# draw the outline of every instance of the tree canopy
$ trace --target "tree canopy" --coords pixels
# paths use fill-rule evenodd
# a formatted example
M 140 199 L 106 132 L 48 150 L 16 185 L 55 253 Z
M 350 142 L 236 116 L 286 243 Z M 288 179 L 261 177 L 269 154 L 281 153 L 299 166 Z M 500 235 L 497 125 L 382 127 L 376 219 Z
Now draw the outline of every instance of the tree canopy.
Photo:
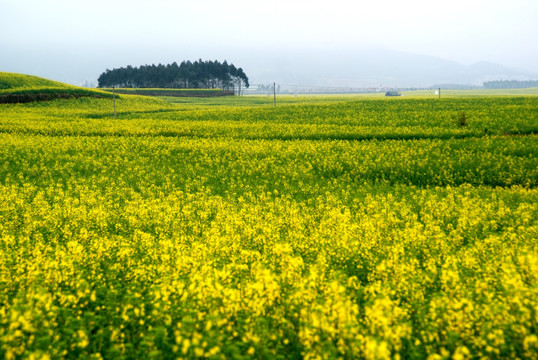
M 188 61 L 184 61 L 179 65 L 175 62 L 171 64 L 145 65 L 138 67 L 129 66 L 110 70 L 108 69 L 98 77 L 98 87 L 117 87 L 140 88 L 212 88 L 233 89 L 234 84 L 249 86 L 248 78 L 242 68 L 236 68 L 233 64 L 229 64 L 225 60 L 222 64 L 218 61 L 204 61 L 200 59 L 194 62 Z

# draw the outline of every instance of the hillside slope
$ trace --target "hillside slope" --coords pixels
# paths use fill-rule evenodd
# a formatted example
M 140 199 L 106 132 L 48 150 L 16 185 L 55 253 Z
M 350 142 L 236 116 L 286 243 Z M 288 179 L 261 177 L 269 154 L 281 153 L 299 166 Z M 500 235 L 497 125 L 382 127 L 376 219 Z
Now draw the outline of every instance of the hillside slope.
M 37 101 L 47 101 L 57 99 L 61 99 L 85 97 L 111 98 L 112 94 L 103 91 L 83 88 L 54 81 L 35 76 L 4 72 L 0 72 L 0 104 L 5 103 L 23 103 Z
M 31 75 L 27 75 L 15 73 L 4 72 L 0 72 L 0 91 L 5 90 L 13 90 L 29 88 L 68 88 L 73 87 L 70 85 Z

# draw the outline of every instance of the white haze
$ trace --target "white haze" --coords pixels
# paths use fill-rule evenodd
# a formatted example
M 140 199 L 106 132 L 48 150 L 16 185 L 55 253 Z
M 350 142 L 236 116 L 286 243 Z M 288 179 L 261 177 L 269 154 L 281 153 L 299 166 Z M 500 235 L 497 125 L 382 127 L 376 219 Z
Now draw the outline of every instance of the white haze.
M 359 73 L 352 79 L 340 79 L 354 65 L 350 59 L 359 59 L 368 53 L 401 57 L 400 63 L 386 63 L 385 67 L 397 64 L 405 73 L 407 61 L 413 61 L 415 54 L 444 59 L 466 66 L 481 61 L 501 64 L 516 69 L 514 74 L 504 69 L 498 74 L 525 76 L 538 73 L 538 0 L 463 0 L 441 1 L 405 0 L 361 1 L 337 0 L 330 1 L 282 0 L 265 1 L 231 0 L 227 1 L 207 0 L 179 1 L 158 0 L 146 1 L 0 0 L 0 71 L 28 73 L 74 83 L 94 81 L 106 68 L 199 59 L 226 60 L 244 68 L 253 83 L 274 80 L 290 81 L 281 72 L 300 71 L 302 62 L 311 64 L 314 69 L 301 75 L 301 81 L 313 83 L 333 72 L 337 84 L 352 83 L 361 84 Z M 413 80 L 391 69 L 393 85 L 412 85 Z M 374 83 L 384 79 L 381 69 L 376 69 Z M 342 66 L 338 75 L 333 69 Z M 419 85 L 430 80 L 416 81 Z

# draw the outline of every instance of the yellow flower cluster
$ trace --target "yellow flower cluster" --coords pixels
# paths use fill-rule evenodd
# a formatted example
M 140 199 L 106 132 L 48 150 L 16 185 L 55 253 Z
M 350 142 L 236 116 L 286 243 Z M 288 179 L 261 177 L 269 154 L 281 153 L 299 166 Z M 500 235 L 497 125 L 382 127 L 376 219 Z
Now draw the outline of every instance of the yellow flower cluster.
M 221 107 L 184 106 L 128 96 L 119 103 L 130 109 L 116 120 L 105 119 L 106 100 L 90 99 L 0 107 L 0 357 L 5 359 L 102 358 L 248 358 L 363 359 L 418 358 L 441 359 L 534 358 L 538 357 L 538 191 L 537 136 L 478 136 L 478 128 L 453 130 L 450 120 L 445 125 L 434 103 L 419 99 L 401 101 L 369 100 L 294 104 L 275 110 L 262 107 Z M 496 116 L 488 106 L 495 103 L 498 114 L 520 114 L 511 126 L 491 120 L 491 129 L 524 134 L 535 126 L 537 101 L 532 98 L 490 98 L 486 99 L 450 99 L 439 104 L 443 113 L 456 106 L 470 106 L 487 118 Z M 368 131 L 365 142 L 344 137 Z M 428 129 L 430 116 L 438 128 Z

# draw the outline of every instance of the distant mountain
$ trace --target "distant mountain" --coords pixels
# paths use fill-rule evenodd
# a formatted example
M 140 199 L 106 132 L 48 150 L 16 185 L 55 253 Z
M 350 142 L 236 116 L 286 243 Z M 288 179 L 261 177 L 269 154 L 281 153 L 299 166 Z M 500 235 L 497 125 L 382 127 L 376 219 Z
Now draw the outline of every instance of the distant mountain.
M 525 80 L 538 78 L 538 75 L 488 62 L 480 62 L 467 66 L 454 61 L 428 56 L 382 49 L 371 49 L 367 50 L 321 51 L 307 51 L 291 50 L 284 53 L 259 53 L 255 55 L 245 55 L 241 62 L 252 83 L 256 84 L 277 82 L 283 84 L 321 86 L 369 87 L 373 86 L 406 87 L 425 87 L 437 84 L 452 84 L 481 85 L 485 81 L 504 79 Z

